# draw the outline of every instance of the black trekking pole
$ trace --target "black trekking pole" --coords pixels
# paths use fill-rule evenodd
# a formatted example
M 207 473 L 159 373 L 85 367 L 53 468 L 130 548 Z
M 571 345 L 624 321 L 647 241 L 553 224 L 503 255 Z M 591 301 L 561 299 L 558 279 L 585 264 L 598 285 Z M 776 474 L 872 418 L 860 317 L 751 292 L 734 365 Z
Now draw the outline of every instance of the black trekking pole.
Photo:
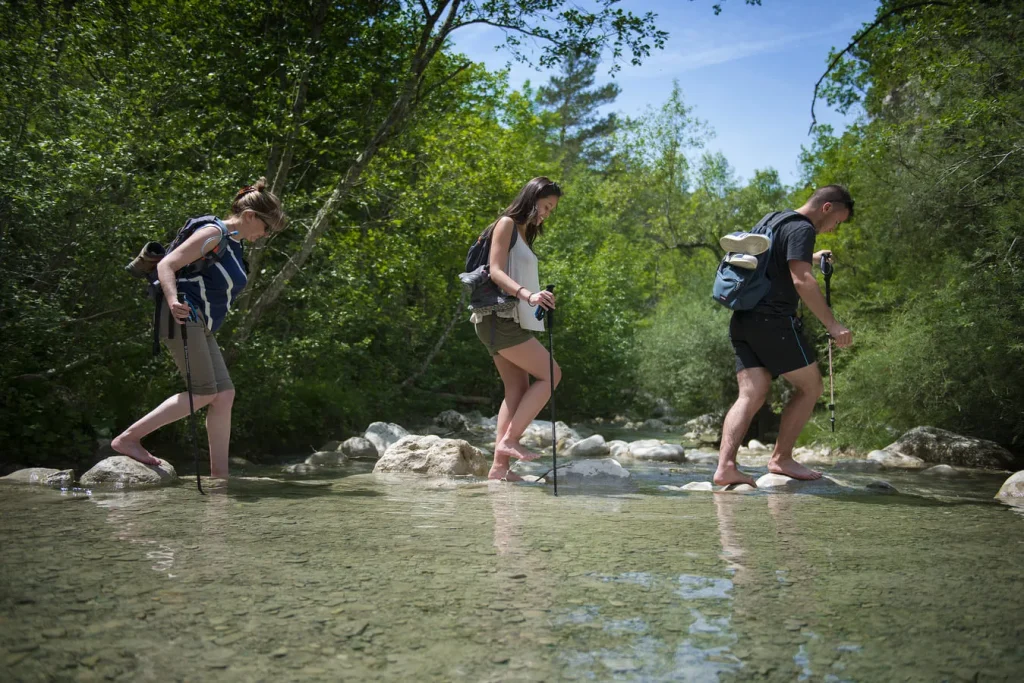
M 554 487 L 554 496 L 558 496 L 557 479 L 557 460 L 556 451 L 557 445 L 554 391 L 555 387 L 554 378 L 553 335 L 553 310 L 547 310 L 539 305 L 534 316 L 539 320 L 543 320 L 546 315 L 547 320 L 546 324 L 549 340 L 549 380 L 551 384 L 550 409 L 552 428 L 552 468 Z M 547 285 L 546 290 L 550 292 L 554 291 L 554 285 Z
M 201 485 L 201 480 L 199 468 L 199 456 L 198 441 L 196 429 L 191 376 L 186 324 L 184 322 L 180 324 L 180 328 L 183 344 L 187 389 L 189 404 L 189 416 L 191 437 L 194 455 L 194 461 L 196 473 L 197 487 L 200 493 L 205 495 Z M 185 303 L 183 295 L 179 294 L 179 302 Z
M 830 377 L 830 402 L 828 406 L 830 413 L 831 432 L 835 433 L 835 415 L 834 384 L 832 354 L 833 337 L 828 334 L 829 379 Z M 830 254 L 822 254 L 820 261 L 820 268 L 824 276 L 825 282 L 825 293 L 827 305 L 831 311 L 831 296 L 830 282 L 833 271 L 833 267 Z

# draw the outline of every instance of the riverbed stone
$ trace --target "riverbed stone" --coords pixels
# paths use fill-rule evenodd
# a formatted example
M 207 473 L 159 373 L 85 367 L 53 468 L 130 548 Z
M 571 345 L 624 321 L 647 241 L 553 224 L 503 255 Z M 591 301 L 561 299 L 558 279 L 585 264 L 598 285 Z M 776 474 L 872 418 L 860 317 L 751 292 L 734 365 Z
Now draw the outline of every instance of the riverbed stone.
M 18 470 L 4 477 L 0 477 L 0 481 L 11 483 L 40 485 L 59 488 L 69 486 L 74 483 L 74 472 L 70 470 L 60 470 L 52 468 L 27 468 Z
M 615 458 L 604 458 L 602 459 L 576 460 L 567 466 L 560 466 L 558 470 L 559 479 L 567 478 L 572 479 L 592 480 L 608 482 L 620 482 L 629 479 L 631 475 Z M 546 479 L 550 480 L 553 476 L 549 474 Z
M 756 439 L 752 439 L 747 443 L 747 448 L 754 450 L 765 450 L 767 449 L 766 445 Z
M 623 456 L 629 452 L 629 443 L 621 440 L 613 440 L 606 442 L 611 457 L 616 458 Z
M 389 447 L 410 434 L 407 430 L 398 424 L 381 422 L 373 422 L 368 427 L 364 434 L 364 438 L 371 442 L 377 450 L 378 456 L 383 456 Z
M 1024 503 L 1024 470 L 1017 472 L 1009 477 L 1003 484 L 996 495 L 997 498 L 1010 499 Z
M 335 451 L 340 449 L 341 442 L 337 440 L 329 440 L 321 447 L 320 451 Z
M 644 421 L 641 426 L 642 429 L 650 431 L 667 431 L 669 427 L 665 422 L 657 418 L 652 418 Z
M 320 467 L 337 467 L 343 465 L 347 458 L 343 451 L 335 450 L 324 450 L 313 453 L 306 459 L 305 464 Z
M 869 453 L 867 458 L 869 461 L 876 462 L 884 468 L 897 469 L 921 469 L 927 466 L 924 460 L 916 457 L 894 452 L 887 450 L 877 450 Z
M 595 434 L 577 442 L 567 449 L 565 453 L 566 457 L 580 458 L 593 457 L 603 457 L 608 456 L 611 452 L 603 436 L 599 434 Z
M 721 429 L 723 418 L 722 416 L 714 413 L 708 413 L 692 419 L 684 423 L 685 437 L 690 440 L 709 445 L 714 445 L 719 443 L 721 439 Z
M 680 444 L 670 444 L 656 439 L 636 440 L 630 444 L 629 455 L 630 459 L 646 461 L 686 462 L 685 451 Z
M 175 483 L 178 479 L 176 472 L 171 464 L 164 460 L 158 458 L 159 465 L 151 466 L 145 465 L 127 456 L 119 455 L 104 459 L 95 465 L 81 477 L 80 483 L 87 486 L 102 485 L 111 485 L 116 488 L 131 488 L 167 485 Z
M 457 411 L 449 409 L 442 412 L 434 418 L 434 423 L 439 426 L 451 432 L 461 432 L 469 430 L 470 426 L 469 420 L 463 415 Z
M 289 474 L 310 474 L 316 471 L 316 466 L 303 461 L 302 463 L 295 463 L 284 466 L 282 471 Z
M 887 446 L 885 450 L 919 458 L 927 463 L 945 464 L 955 466 L 1014 470 L 1016 465 L 1023 464 L 1010 452 L 995 442 L 978 438 L 961 435 L 945 430 L 927 426 L 913 428 L 904 434 L 895 442 Z
M 550 448 L 552 441 L 552 422 L 543 420 L 534 420 L 528 425 L 520 439 L 520 443 L 528 448 L 539 449 L 545 449 Z M 555 436 L 558 442 L 556 447 L 559 451 L 570 447 L 581 439 L 578 433 L 563 422 L 555 421 Z
M 801 480 L 777 473 L 766 473 L 756 480 L 757 489 L 788 490 L 805 492 L 816 492 L 833 491 L 850 488 L 827 476 L 814 480 Z
M 375 460 L 379 458 L 380 454 L 374 444 L 365 437 L 352 437 L 343 442 L 340 447 L 341 452 L 350 458 L 360 460 Z
M 374 467 L 374 472 L 409 472 L 433 475 L 458 476 L 465 475 L 486 476 L 490 466 L 490 462 L 479 449 L 460 439 L 447 439 L 434 435 L 419 436 L 409 435 L 392 444 Z
M 949 465 L 941 464 L 924 469 L 921 473 L 922 475 L 937 476 L 957 476 L 957 470 Z

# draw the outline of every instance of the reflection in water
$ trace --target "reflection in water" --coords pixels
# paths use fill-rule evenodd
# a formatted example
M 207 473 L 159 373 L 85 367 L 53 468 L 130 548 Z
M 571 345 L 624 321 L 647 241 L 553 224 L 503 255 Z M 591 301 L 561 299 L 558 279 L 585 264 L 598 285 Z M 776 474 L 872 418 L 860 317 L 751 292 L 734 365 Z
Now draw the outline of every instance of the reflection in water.
M 1013 679 L 1024 663 L 1019 645 L 1024 602 L 1019 587 L 1024 545 L 1006 541 L 1021 536 L 1024 520 L 996 505 L 909 505 L 898 497 L 813 496 L 786 494 L 577 494 L 556 499 L 546 489 L 469 481 L 389 478 L 360 474 L 333 480 L 232 482 L 232 492 L 197 496 L 193 486 L 114 495 L 97 491 L 92 505 L 50 492 L 3 489 L 0 502 L 0 680 L 475 680 L 770 680 Z

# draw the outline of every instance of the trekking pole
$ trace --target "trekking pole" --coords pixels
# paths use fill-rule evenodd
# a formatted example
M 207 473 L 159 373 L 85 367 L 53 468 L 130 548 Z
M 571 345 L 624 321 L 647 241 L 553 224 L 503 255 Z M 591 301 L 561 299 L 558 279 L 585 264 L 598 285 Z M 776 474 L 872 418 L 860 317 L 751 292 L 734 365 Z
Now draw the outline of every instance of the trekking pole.
M 554 379 L 553 334 L 553 310 L 546 310 L 542 307 L 538 306 L 535 316 L 539 321 L 547 317 L 546 325 L 549 339 L 549 380 L 551 384 L 550 409 L 552 428 L 552 468 L 554 487 L 554 496 L 558 496 L 557 479 L 557 461 L 556 450 L 557 444 L 554 390 L 555 386 Z M 547 285 L 546 290 L 550 292 L 554 291 L 554 285 Z
M 180 328 L 183 344 L 187 389 L 189 405 L 189 418 L 192 444 L 193 448 L 197 487 L 201 495 L 205 495 L 201 485 L 201 480 L 199 468 L 199 455 L 198 442 L 195 421 L 194 407 L 191 376 L 186 324 L 184 322 L 180 324 Z M 183 295 L 179 293 L 179 302 L 185 303 Z
M 828 406 L 830 413 L 831 432 L 835 433 L 835 414 L 834 383 L 832 353 L 833 338 L 829 335 L 828 340 L 829 375 L 830 383 L 830 402 Z M 831 311 L 831 295 L 830 283 L 833 270 L 830 254 L 822 254 L 820 261 L 820 269 L 824 275 L 825 283 L 825 293 L 827 305 Z

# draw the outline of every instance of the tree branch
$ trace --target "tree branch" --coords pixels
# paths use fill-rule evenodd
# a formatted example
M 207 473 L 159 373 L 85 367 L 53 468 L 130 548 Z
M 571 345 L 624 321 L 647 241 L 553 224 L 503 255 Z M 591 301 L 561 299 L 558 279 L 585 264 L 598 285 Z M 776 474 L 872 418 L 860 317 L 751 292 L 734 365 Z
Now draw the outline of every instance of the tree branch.
M 877 19 L 869 26 L 857 34 L 847 46 L 835 56 L 825 71 L 816 83 L 812 97 L 811 114 L 812 121 L 809 130 L 809 134 L 813 131 L 817 123 L 814 109 L 820 86 L 829 73 L 838 65 L 844 55 L 854 47 L 873 30 L 890 17 L 919 7 L 934 6 L 956 7 L 952 3 L 935 0 L 918 2 L 895 8 L 887 12 Z
M 78 368 L 93 360 L 94 354 L 89 354 L 64 366 L 57 368 L 52 368 L 46 371 L 39 373 L 31 373 L 15 376 L 12 380 L 19 381 L 40 381 L 52 379 L 60 375 Z
M 400 385 L 401 388 L 408 386 L 426 371 L 435 356 L 440 350 L 451 332 L 463 311 L 466 295 L 465 291 L 463 291 L 455 308 L 455 311 L 452 317 L 443 333 L 426 357 L 419 369 L 403 381 Z

